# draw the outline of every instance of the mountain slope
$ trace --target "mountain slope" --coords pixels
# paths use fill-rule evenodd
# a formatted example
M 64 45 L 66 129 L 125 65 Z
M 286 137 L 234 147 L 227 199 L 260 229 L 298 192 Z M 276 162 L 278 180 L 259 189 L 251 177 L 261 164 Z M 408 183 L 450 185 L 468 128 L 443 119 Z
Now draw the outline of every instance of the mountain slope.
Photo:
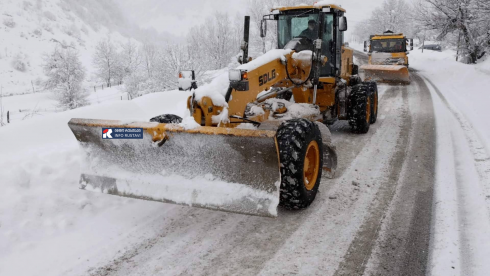
M 34 90 L 38 91 L 42 89 L 42 82 L 43 74 L 41 66 L 44 54 L 52 50 L 57 44 L 64 45 L 73 45 L 79 50 L 81 59 L 90 77 L 92 72 L 92 54 L 96 44 L 101 40 L 109 36 L 115 42 L 119 44 L 128 40 L 116 30 L 117 25 L 121 28 L 131 25 L 123 17 L 112 0 L 98 1 L 99 4 L 88 5 L 88 1 L 58 0 L 27 0 L 23 1 L 11 0 L 2 0 L 0 4 L 0 46 L 0 84 L 4 95 L 30 93 Z

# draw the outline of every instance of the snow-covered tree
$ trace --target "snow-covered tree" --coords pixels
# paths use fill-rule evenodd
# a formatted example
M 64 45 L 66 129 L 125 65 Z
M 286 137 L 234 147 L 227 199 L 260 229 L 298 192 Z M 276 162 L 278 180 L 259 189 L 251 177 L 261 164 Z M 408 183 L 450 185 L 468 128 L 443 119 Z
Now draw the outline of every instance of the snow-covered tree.
M 69 109 L 74 109 L 88 104 L 86 97 L 88 95 L 82 86 L 82 83 L 85 77 L 85 69 L 80 61 L 78 51 L 73 46 L 63 47 L 57 45 L 52 52 L 45 54 L 44 59 L 43 68 L 44 72 L 47 77 L 45 84 L 46 89 L 52 90 L 61 107 Z
M 170 44 L 163 47 L 159 52 L 157 63 L 156 70 L 158 77 L 158 81 L 161 86 L 170 88 L 171 87 L 177 87 L 178 73 L 183 70 L 194 70 L 199 73 L 201 67 L 191 59 L 189 53 L 188 48 L 183 45 L 175 44 Z
M 204 24 L 192 28 L 187 35 L 187 41 L 183 44 L 169 43 L 162 46 L 157 43 L 146 41 L 139 50 L 141 66 L 137 66 L 136 72 L 129 77 L 125 77 L 126 90 L 134 96 L 140 91 L 144 90 L 152 92 L 176 88 L 179 70 L 194 70 L 198 79 L 205 71 L 221 69 L 232 64 L 239 53 L 243 37 L 244 15 L 239 13 L 230 15 L 231 14 L 216 12 L 207 18 Z M 251 16 L 250 53 L 254 58 L 265 50 L 269 50 L 276 47 L 277 43 L 276 39 L 275 22 L 269 21 L 269 30 L 267 38 L 263 40 L 259 37 L 260 21 L 265 14 L 269 14 L 272 7 L 279 5 L 294 5 L 301 4 L 305 0 L 272 0 L 254 1 L 250 0 L 249 6 L 250 10 L 246 12 Z M 119 56 L 123 56 L 122 63 L 129 60 L 127 53 L 132 52 L 133 47 L 125 47 Z
M 421 7 L 417 11 L 416 17 L 418 22 L 425 30 L 436 30 L 439 34 L 438 38 L 443 39 L 447 38 L 460 49 L 460 56 L 463 57 L 463 61 L 469 63 L 475 63 L 486 54 L 490 45 L 490 0 L 422 0 L 417 4 Z
M 109 37 L 99 42 L 96 46 L 93 58 L 93 63 L 96 70 L 95 75 L 100 79 L 106 82 L 107 85 L 110 86 L 112 81 L 115 79 L 117 69 L 120 70 L 119 64 L 119 60 L 116 48 Z
M 362 40 L 368 40 L 370 35 L 381 34 L 386 31 L 390 30 L 396 33 L 403 33 L 409 37 L 413 36 L 414 34 L 413 22 L 411 8 L 404 0 L 385 0 L 381 6 L 376 8 L 372 13 L 369 19 L 364 20 L 359 23 L 354 31 L 354 35 L 358 37 Z
M 121 64 L 122 64 L 125 75 L 130 75 L 137 71 L 139 67 L 141 64 L 141 58 L 140 54 L 138 50 L 138 44 L 132 40 L 128 39 L 127 43 L 122 45 L 122 50 L 120 54 L 121 60 Z
M 189 55 L 196 63 L 202 65 L 207 70 L 219 69 L 227 66 L 230 62 L 232 57 L 239 53 L 240 43 L 243 38 L 243 16 L 241 20 L 233 20 L 228 14 L 217 12 L 207 18 L 205 24 L 192 28 L 189 33 L 188 38 Z
M 156 66 L 156 64 L 158 56 L 158 50 L 156 45 L 148 41 L 143 44 L 142 51 L 143 64 L 148 78 L 152 78 L 154 69 Z

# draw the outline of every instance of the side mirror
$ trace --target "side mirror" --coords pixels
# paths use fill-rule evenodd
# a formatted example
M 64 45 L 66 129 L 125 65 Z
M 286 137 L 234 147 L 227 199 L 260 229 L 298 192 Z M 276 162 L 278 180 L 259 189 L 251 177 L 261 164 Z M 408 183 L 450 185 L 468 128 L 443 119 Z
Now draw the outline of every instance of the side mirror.
M 368 52 L 368 45 L 367 41 L 364 41 L 364 52 Z
M 414 43 L 412 38 L 408 40 L 410 40 L 410 50 L 413 51 L 414 47 Z
M 344 16 L 343 16 L 339 18 L 339 31 L 347 31 L 348 27 L 347 18 Z
M 267 21 L 263 19 L 262 18 L 261 23 L 260 36 L 263 38 L 265 38 L 267 33 Z

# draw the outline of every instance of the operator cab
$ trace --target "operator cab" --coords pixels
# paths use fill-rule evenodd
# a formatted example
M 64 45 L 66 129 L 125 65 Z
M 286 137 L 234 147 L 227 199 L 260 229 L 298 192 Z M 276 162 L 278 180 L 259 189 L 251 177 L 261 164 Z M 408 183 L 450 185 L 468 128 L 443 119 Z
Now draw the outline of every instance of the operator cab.
M 280 49 L 290 49 L 299 52 L 307 50 L 313 51 L 316 40 L 321 39 L 321 54 L 328 59 L 327 63 L 320 68 L 320 77 L 326 77 L 339 76 L 341 71 L 341 48 L 344 40 L 343 33 L 347 28 L 347 21 L 344 16 L 345 10 L 335 5 L 330 5 L 326 6 L 303 6 L 287 8 L 280 8 L 272 10 L 273 14 L 264 16 L 261 33 L 264 38 L 266 30 L 266 20 L 273 20 L 277 21 L 277 47 Z
M 413 39 L 408 39 L 402 34 L 396 34 L 391 31 L 383 32 L 383 35 L 370 35 L 370 46 L 368 49 L 367 42 L 364 43 L 365 52 L 374 53 L 372 52 L 385 53 L 401 53 L 409 51 L 407 46 L 410 45 L 410 50 L 413 50 Z

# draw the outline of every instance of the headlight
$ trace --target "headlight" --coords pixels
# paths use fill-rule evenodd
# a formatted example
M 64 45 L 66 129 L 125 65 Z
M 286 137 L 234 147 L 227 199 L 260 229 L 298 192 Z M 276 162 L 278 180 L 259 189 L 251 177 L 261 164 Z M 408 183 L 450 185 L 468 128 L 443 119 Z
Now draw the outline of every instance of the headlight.
M 240 81 L 241 79 L 241 72 L 240 70 L 232 69 L 230 70 L 229 71 L 229 80 L 232 81 Z
M 229 80 L 232 81 L 239 81 L 248 79 L 248 76 L 247 71 L 244 71 L 235 69 L 231 69 L 230 71 L 229 69 Z
M 393 59 L 388 59 L 387 62 L 387 64 L 391 64 L 402 65 L 405 63 L 405 59 L 403 58 L 391 58 Z

